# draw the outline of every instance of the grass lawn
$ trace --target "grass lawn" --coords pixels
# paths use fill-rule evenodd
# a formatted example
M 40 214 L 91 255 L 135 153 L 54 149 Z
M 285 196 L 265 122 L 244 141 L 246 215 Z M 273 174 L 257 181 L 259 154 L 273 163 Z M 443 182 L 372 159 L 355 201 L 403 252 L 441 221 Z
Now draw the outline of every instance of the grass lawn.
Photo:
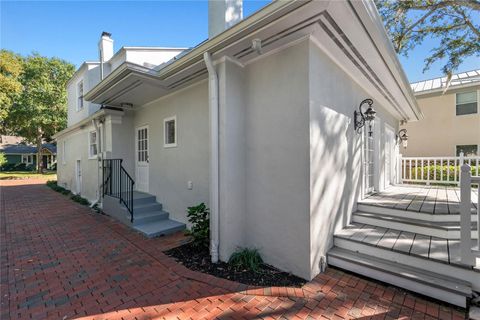
M 33 171 L 0 171 L 0 180 L 11 179 L 23 179 L 36 178 L 52 180 L 56 180 L 57 178 L 56 172 L 54 171 L 45 172 L 44 174 L 39 174 Z

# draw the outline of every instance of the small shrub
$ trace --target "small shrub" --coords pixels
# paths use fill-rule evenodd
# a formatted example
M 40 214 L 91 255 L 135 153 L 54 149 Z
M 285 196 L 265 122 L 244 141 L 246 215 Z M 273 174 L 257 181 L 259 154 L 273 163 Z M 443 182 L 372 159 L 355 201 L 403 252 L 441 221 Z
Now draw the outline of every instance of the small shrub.
M 70 198 L 74 201 L 83 205 L 88 205 L 90 204 L 88 200 L 78 195 L 74 195 Z
M 210 229 L 210 221 L 209 217 L 210 213 L 209 210 L 203 202 L 201 204 L 187 208 L 187 215 L 188 219 L 192 226 L 189 233 L 193 238 L 194 243 L 198 245 L 208 247 L 209 243 Z
M 7 159 L 4 153 L 2 152 L 0 152 L 0 167 L 2 167 L 6 165 L 7 163 Z
M 13 171 L 15 167 L 16 164 L 14 163 L 8 163 L 2 166 L 2 171 Z
M 258 272 L 262 263 L 263 265 L 263 261 L 257 248 L 239 248 L 230 256 L 229 263 L 236 267 L 240 269 L 245 269 L 251 271 Z
M 14 171 L 31 171 L 29 167 L 26 163 L 18 163 L 14 165 L 13 170 Z

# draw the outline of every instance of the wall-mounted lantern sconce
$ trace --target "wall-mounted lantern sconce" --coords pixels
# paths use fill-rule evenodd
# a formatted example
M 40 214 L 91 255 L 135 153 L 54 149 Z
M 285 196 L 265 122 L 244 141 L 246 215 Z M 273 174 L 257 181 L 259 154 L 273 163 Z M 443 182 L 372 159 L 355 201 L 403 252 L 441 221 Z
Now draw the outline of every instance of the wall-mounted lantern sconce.
M 358 111 L 354 110 L 354 128 L 357 133 L 361 133 L 361 128 L 364 127 L 367 122 L 368 122 L 369 128 L 369 136 L 372 136 L 372 123 L 375 117 L 376 113 L 376 111 L 372 108 L 373 100 L 371 99 L 365 99 L 360 103 Z M 364 105 L 368 105 L 368 108 L 364 111 L 361 110 Z
M 397 143 L 398 145 L 401 141 L 403 146 L 406 150 L 408 143 L 408 138 L 407 131 L 408 130 L 404 129 L 399 130 L 399 131 L 396 136 Z

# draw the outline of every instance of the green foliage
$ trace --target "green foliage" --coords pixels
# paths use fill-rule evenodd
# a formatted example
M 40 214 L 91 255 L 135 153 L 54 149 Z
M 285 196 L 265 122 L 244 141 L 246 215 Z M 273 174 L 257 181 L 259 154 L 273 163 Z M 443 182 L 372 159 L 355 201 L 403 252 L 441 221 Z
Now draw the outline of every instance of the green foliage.
M 194 243 L 200 246 L 209 246 L 210 226 L 210 214 L 209 210 L 203 202 L 201 204 L 187 208 L 187 215 L 188 219 L 192 226 L 189 232 L 189 234 L 193 237 Z
M 70 198 L 74 201 L 83 205 L 88 205 L 90 204 L 88 200 L 78 195 L 74 195 Z
M 426 166 L 412 167 L 411 171 L 407 172 L 406 174 L 406 178 L 419 179 L 434 181 L 458 181 L 459 176 L 460 172 L 460 166 L 455 166 L 451 165 L 449 166 L 431 165 Z M 473 176 L 480 175 L 480 167 L 471 166 L 471 172 Z M 423 177 L 422 174 L 422 167 L 423 169 Z
M 4 153 L 0 152 L 0 167 L 4 167 L 7 163 L 7 161 L 6 157 Z
M 442 69 L 446 75 L 451 75 L 461 64 L 466 57 L 480 55 L 480 29 L 479 20 L 473 18 L 480 15 L 480 2 L 476 0 L 450 1 L 438 0 L 406 0 L 402 1 L 382 0 L 374 0 L 397 53 L 407 56 L 417 45 L 421 45 L 428 38 L 439 40 L 439 45 L 431 50 L 431 54 L 425 61 L 424 72 L 436 61 L 446 62 Z
M 263 261 L 257 248 L 239 248 L 230 256 L 229 263 L 238 268 L 256 272 L 258 272 Z
M 20 56 L 12 52 L 2 49 L 0 52 L 0 124 L 2 124 L 2 128 L 0 128 L 0 133 L 5 133 L 3 129 L 3 124 L 14 102 L 22 91 L 23 87 L 20 81 L 20 76 L 23 70 L 23 61 Z
M 66 127 L 67 111 L 67 103 L 66 84 L 73 74 L 75 70 L 75 66 L 61 59 L 43 57 L 37 54 L 22 58 L 22 72 L 18 78 L 22 86 L 22 90 L 12 99 L 12 103 L 5 118 L 2 122 L 2 131 L 8 132 L 25 138 L 27 142 L 35 143 L 40 150 L 42 140 L 50 140 L 52 135 Z

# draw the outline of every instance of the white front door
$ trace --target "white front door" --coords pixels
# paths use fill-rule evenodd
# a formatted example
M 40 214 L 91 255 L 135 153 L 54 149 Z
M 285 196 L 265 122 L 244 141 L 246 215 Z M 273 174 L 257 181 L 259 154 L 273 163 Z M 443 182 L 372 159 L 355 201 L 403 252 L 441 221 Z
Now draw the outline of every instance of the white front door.
M 393 173 L 394 155 L 395 137 L 394 132 L 392 128 L 388 126 L 385 126 L 385 187 L 391 186 L 392 182 Z
M 369 132 L 368 124 L 363 127 L 363 171 L 364 193 L 366 195 L 372 193 L 374 190 L 374 133 L 373 128 L 371 135 Z
M 135 183 L 137 191 L 149 192 L 149 154 L 148 149 L 149 145 L 148 138 L 148 126 L 144 126 L 136 129 L 136 179 Z
M 81 160 L 76 160 L 75 172 L 76 182 L 76 192 L 77 194 L 81 194 L 82 188 L 82 175 L 81 164 Z

